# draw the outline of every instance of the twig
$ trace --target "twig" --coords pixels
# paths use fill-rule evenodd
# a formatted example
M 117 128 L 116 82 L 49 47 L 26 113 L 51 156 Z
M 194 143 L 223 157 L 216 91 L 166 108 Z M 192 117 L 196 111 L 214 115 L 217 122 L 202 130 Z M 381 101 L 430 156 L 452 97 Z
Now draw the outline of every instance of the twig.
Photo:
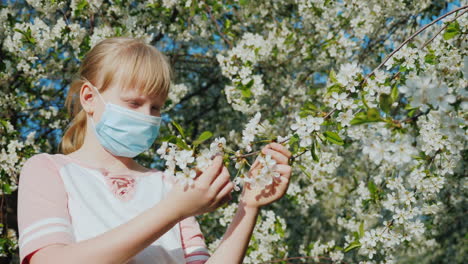
M 459 8 L 445 14 L 421 28 L 417 31 L 414 33 L 407 39 L 397 48 L 384 59 L 377 68 L 374 69 L 371 73 L 367 75 L 363 82 L 369 78 L 371 76 L 379 69 L 396 53 L 405 45 L 415 37 L 425 30 L 426 29 L 442 19 L 454 13 L 464 9 L 468 8 L 468 4 L 464 6 Z M 466 12 L 465 10 L 462 14 Z
M 255 155 L 259 153 L 260 153 L 260 151 L 257 151 L 253 152 L 241 155 L 235 156 L 231 156 L 230 159 L 233 160 L 239 159 Z M 280 142 L 277 143 L 282 144 L 288 141 L 289 141 L 290 138 L 286 138 L 286 139 Z M 272 141 L 270 142 L 275 142 L 273 141 Z
M 219 34 L 223 39 L 229 46 L 229 47 L 231 50 L 233 46 L 231 42 L 221 31 L 217 21 L 216 20 L 211 12 L 211 7 L 207 4 L 205 4 L 206 8 L 207 11 L 210 17 L 210 18 L 215 25 L 216 28 Z
M 421 47 L 421 49 L 425 47 L 431 42 L 444 30 L 448 27 L 448 25 L 457 19 L 462 15 L 468 11 L 466 10 L 465 10 L 458 15 L 448 23 L 443 26 L 434 36 L 425 42 Z
M 426 29 L 442 19 L 454 13 L 464 9 L 468 8 L 468 5 L 464 5 L 466 6 L 461 7 L 450 12 L 440 17 L 428 24 L 424 26 L 418 30 L 407 39 L 398 47 L 386 57 L 382 63 L 381 63 L 359 83 L 362 85 L 366 82 L 368 78 L 375 74 L 375 71 L 379 70 L 385 63 L 405 45 Z M 435 37 L 441 33 L 445 27 L 440 30 L 429 40 L 425 42 L 421 49 L 428 45 L 429 43 L 435 39 Z M 336 108 L 332 110 L 323 118 L 325 119 L 329 118 L 336 110 Z M 468 11 L 466 9 L 452 20 L 449 22 L 452 22 L 462 15 Z M 391 78 L 393 79 L 401 73 L 397 73 Z
M 420 116 L 428 114 L 430 110 L 429 110 L 425 112 L 421 112 L 412 117 L 407 118 L 399 122 L 404 123 L 417 120 Z
M 301 153 L 297 155 L 292 157 L 291 159 L 294 160 L 302 155 L 308 151 L 310 151 L 308 149 L 306 150 Z

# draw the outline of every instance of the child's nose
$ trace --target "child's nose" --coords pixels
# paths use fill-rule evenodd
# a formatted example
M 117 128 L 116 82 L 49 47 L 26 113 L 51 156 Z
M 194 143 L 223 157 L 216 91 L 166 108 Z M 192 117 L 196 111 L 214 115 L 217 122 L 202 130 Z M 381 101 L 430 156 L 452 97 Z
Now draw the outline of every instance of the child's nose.
M 141 107 L 143 109 L 141 110 L 143 114 L 150 115 L 151 115 L 151 106 L 147 106 L 145 105 Z

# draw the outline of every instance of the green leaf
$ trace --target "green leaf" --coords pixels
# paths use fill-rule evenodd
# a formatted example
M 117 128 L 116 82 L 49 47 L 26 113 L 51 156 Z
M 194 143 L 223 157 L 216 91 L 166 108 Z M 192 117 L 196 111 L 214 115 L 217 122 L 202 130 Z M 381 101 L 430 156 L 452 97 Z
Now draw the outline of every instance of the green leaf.
M 378 109 L 374 108 L 370 108 L 367 113 L 363 112 L 359 112 L 358 115 L 357 113 L 351 122 L 349 123 L 352 125 L 357 125 L 372 122 L 377 122 L 382 121 Z
M 6 120 L 0 119 L 0 124 L 2 125 L 5 130 L 7 130 L 7 126 L 8 124 Z
M 254 83 L 254 79 L 252 79 L 245 85 L 246 89 L 250 89 L 253 85 Z
M 429 64 L 433 65 L 437 64 L 437 56 L 433 53 L 435 52 L 432 52 L 425 55 L 425 62 Z
M 305 167 L 303 165 L 299 164 L 296 165 L 299 166 L 299 167 L 303 172 L 305 174 L 310 178 L 312 178 L 312 176 L 307 172 Z
M 365 98 L 365 96 L 367 93 L 368 92 L 363 92 L 362 94 L 362 98 L 361 100 L 363 104 L 366 109 L 369 109 L 369 107 Z
M 27 105 L 26 104 L 24 100 L 23 99 L 19 99 L 17 102 L 24 108 L 26 108 Z
M 364 235 L 364 223 L 363 221 L 360 225 L 359 230 L 359 235 L 361 239 Z
M 281 236 L 282 238 L 284 235 L 284 231 L 282 227 L 281 223 L 276 222 L 275 225 L 275 232 Z
M 224 25 L 225 28 L 228 29 L 230 28 L 232 23 L 230 19 L 226 19 Z
M 333 92 L 340 93 L 341 93 L 342 87 L 340 84 L 334 84 L 327 88 L 327 92 L 326 94 L 327 96 L 332 94 Z
M 252 95 L 252 93 L 250 89 L 245 89 L 241 90 L 241 92 L 242 96 L 246 98 L 250 98 Z
M 187 150 L 191 150 L 189 146 L 185 143 L 185 141 L 178 137 L 177 137 L 176 141 L 176 145 L 181 148 Z
M 284 42 L 285 45 L 289 45 L 294 44 L 295 40 L 294 39 L 294 35 L 293 33 L 289 33 Z
M 177 136 L 173 135 L 165 135 L 167 136 L 160 137 L 159 140 L 161 142 L 170 142 L 175 144 L 176 142 L 176 140 Z
M 176 128 L 182 137 L 185 139 L 185 134 L 183 129 L 178 123 L 173 120 L 172 123 Z
M 343 145 L 344 143 L 343 139 L 335 132 L 329 131 L 325 131 L 323 134 L 327 140 L 331 142 L 332 143 L 339 145 Z
M 381 94 L 379 98 L 379 101 L 380 107 L 385 113 L 389 114 L 391 110 L 391 106 L 393 102 L 393 101 L 390 95 L 385 94 Z
M 394 85 L 391 92 L 391 97 L 393 102 L 395 102 L 398 98 L 399 94 L 398 87 L 395 85 Z
M 84 8 L 88 5 L 88 2 L 84 0 L 83 0 L 79 2 L 78 2 L 76 7 L 79 11 L 80 10 Z
M 403 73 L 408 71 L 408 68 L 404 66 L 400 66 L 399 71 L 399 72 L 403 72 Z
M 7 194 L 11 194 L 11 189 L 9 184 L 5 183 L 4 183 L 2 187 L 4 193 Z
M 367 114 L 367 119 L 371 122 L 381 121 L 381 119 L 379 111 L 377 108 L 369 108 Z
M 36 40 L 35 39 L 32 35 L 32 33 L 31 28 L 29 28 L 25 31 L 23 31 L 19 29 L 15 28 L 14 31 L 21 33 L 23 36 L 24 37 L 23 40 L 32 44 L 36 44 Z
M 76 5 L 76 9 L 74 11 L 75 16 L 80 16 L 82 11 L 83 10 L 88 6 L 88 2 L 86 0 L 83 0 L 79 1 Z
M 334 70 L 332 69 L 330 72 L 329 77 L 332 82 L 333 83 L 337 83 L 338 81 L 336 77 L 336 74 Z
M 355 239 L 355 241 L 359 241 L 360 237 L 359 238 L 359 233 L 357 232 L 353 232 L 353 235 Z
M 298 142 L 299 140 L 299 136 L 296 134 L 295 134 L 290 138 L 289 143 L 291 145 L 292 145 Z
M 194 145 L 198 145 L 212 137 L 212 132 L 208 131 L 204 131 L 198 138 L 198 139 L 193 142 Z
M 354 248 L 358 248 L 362 245 L 357 241 L 355 241 L 351 243 L 350 244 L 348 247 L 346 247 L 344 251 L 345 253 L 350 251 L 351 250 L 356 249 Z
M 195 15 L 196 11 L 196 5 L 195 1 L 193 1 L 191 6 L 190 9 L 190 17 L 193 17 Z
M 239 0 L 239 4 L 242 6 L 243 6 L 247 5 L 249 1 L 247 0 Z
M 316 149 L 316 144 L 318 144 L 315 139 L 313 139 L 313 143 L 311 149 L 311 154 L 313 158 L 314 161 L 318 162 L 319 160 L 319 158 L 316 151 L 317 147 Z
M 443 38 L 446 40 L 452 39 L 452 38 L 461 33 L 460 26 L 458 22 L 456 21 L 454 21 L 447 26 L 446 30 L 443 35 Z
M 370 195 L 374 195 L 377 191 L 377 188 L 375 184 L 371 181 L 368 182 L 368 186 L 369 192 L 372 194 Z
M 299 136 L 297 134 L 293 134 L 293 136 L 291 137 L 289 141 L 289 145 L 291 146 L 294 153 L 294 154 L 297 153 L 297 152 L 299 148 L 299 143 L 298 145 L 299 140 Z
M 299 115 L 301 118 L 305 118 L 306 116 L 314 114 L 317 112 L 317 108 L 313 102 L 309 101 L 308 101 L 304 103 L 300 110 Z

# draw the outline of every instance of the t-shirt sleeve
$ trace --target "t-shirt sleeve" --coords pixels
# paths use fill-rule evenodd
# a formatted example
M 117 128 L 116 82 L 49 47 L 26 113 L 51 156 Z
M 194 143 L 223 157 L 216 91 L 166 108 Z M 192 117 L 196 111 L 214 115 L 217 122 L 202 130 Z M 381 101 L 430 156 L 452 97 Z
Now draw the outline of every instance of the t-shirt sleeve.
M 204 237 L 202 233 L 199 225 L 195 217 L 191 216 L 186 218 L 179 223 L 182 246 L 184 252 L 185 260 L 187 264 L 203 264 L 207 261 L 210 256 L 210 254 L 207 248 Z M 170 187 L 166 190 L 169 191 L 175 183 L 175 178 L 167 175 L 166 173 L 162 172 L 163 177 Z
M 209 252 L 206 246 L 204 237 L 200 229 L 200 227 L 194 216 L 183 219 L 180 223 L 181 234 L 182 242 L 182 246 L 184 251 L 185 259 L 187 264 L 202 264 L 206 262 L 210 256 Z
M 57 167 L 49 155 L 44 153 L 35 155 L 27 160 L 24 164 L 20 173 L 18 188 L 18 207 L 19 251 L 21 264 L 28 264 L 32 255 L 40 249 L 48 245 L 55 244 L 67 244 L 74 243 L 75 239 L 73 234 L 70 215 L 69 215 L 67 202 L 68 198 L 65 188 Z

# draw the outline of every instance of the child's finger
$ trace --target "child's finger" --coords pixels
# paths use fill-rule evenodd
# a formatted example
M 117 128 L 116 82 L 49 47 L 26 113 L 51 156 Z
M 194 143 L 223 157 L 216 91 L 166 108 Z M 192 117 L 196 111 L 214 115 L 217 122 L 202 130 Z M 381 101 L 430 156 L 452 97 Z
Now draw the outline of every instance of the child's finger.
M 272 149 L 264 148 L 263 150 L 262 148 L 262 153 L 271 155 L 271 156 L 277 163 L 282 164 L 288 164 L 288 159 L 284 154 L 279 152 Z
M 290 158 L 292 155 L 292 153 L 284 146 L 278 143 L 274 142 L 270 143 L 265 147 L 268 147 L 279 152 L 283 154 L 288 158 Z
M 259 168 L 260 164 L 261 163 L 257 160 L 259 159 L 257 158 L 252 165 L 250 169 L 250 172 L 252 172 L 256 169 Z M 247 177 L 252 178 L 250 177 L 254 176 L 256 175 L 251 175 L 251 173 L 249 173 L 248 172 Z
M 230 199 L 231 199 L 231 191 L 232 191 L 234 187 L 234 183 L 230 181 L 223 186 L 223 188 L 218 194 L 216 198 L 217 203 L 221 204 L 220 205 L 225 203 L 226 202 Z
M 289 178 L 287 178 L 283 176 L 281 176 L 280 179 L 280 184 L 278 184 L 278 192 L 282 194 L 284 194 L 288 188 L 289 184 L 290 183 Z
M 275 166 L 277 167 L 276 168 L 275 171 L 279 172 L 283 177 L 290 178 L 292 170 L 291 166 L 287 165 L 279 164 Z
M 214 179 L 213 183 L 212 183 L 210 188 L 215 194 L 219 193 L 222 189 L 230 180 L 230 176 L 229 172 L 225 166 L 223 166 L 220 175 Z
M 207 168 L 199 178 L 200 182 L 200 183 L 204 184 L 209 185 L 213 182 L 220 173 L 223 167 L 222 164 L 222 157 L 220 156 L 216 156 L 213 161 L 211 165 Z

